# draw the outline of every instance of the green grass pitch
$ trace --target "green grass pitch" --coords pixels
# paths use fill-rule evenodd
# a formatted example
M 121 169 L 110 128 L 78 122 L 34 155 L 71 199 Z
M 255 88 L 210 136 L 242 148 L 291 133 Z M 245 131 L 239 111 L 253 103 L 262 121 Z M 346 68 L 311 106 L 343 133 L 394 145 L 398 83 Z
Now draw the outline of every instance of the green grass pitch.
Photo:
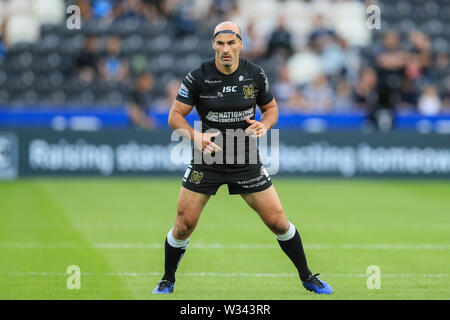
M 225 185 L 208 203 L 193 234 L 186 254 L 179 266 L 174 294 L 166 296 L 155 296 L 151 294 L 163 271 L 163 241 L 175 218 L 176 204 L 181 178 L 155 179 L 29 179 L 0 183 L 0 299 L 262 299 L 450 299 L 450 183 L 446 181 L 383 180 L 273 179 L 288 218 L 300 231 L 311 270 L 333 286 L 335 293 L 330 296 L 318 296 L 303 289 L 293 266 L 278 246 L 275 237 L 239 196 L 229 196 Z M 78 265 L 81 271 L 81 289 L 68 289 L 66 284 L 69 276 L 66 272 L 69 265 Z M 369 265 L 378 265 L 381 271 L 380 289 L 368 289 L 366 272 Z

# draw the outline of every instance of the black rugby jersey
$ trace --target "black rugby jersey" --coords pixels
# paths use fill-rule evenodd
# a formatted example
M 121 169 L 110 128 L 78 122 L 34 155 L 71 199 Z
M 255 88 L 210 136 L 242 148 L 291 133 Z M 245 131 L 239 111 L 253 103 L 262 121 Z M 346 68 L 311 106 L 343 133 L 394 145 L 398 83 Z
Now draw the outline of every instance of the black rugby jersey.
M 244 150 L 239 147 L 236 137 L 234 145 L 234 161 L 226 158 L 227 148 L 226 150 L 227 140 L 234 137 L 227 137 L 226 129 L 240 129 L 245 130 L 249 125 L 244 118 L 255 119 L 256 105 L 263 106 L 272 101 L 273 97 L 270 90 L 266 74 L 262 68 L 245 59 L 240 58 L 238 68 L 232 73 L 228 75 L 221 73 L 216 67 L 214 58 L 205 62 L 199 67 L 187 74 L 182 83 L 176 99 L 181 102 L 195 107 L 202 123 L 202 132 L 211 129 L 217 129 L 221 131 L 223 138 L 223 142 L 221 146 L 223 150 L 223 165 L 212 164 L 218 168 L 231 168 L 242 167 L 252 162 L 254 158 L 249 159 L 249 149 L 254 150 L 249 147 L 249 143 L 256 145 L 256 139 L 245 138 L 245 163 L 239 163 L 238 150 Z M 259 155 L 256 163 L 260 165 Z M 213 141 L 217 144 L 217 138 Z

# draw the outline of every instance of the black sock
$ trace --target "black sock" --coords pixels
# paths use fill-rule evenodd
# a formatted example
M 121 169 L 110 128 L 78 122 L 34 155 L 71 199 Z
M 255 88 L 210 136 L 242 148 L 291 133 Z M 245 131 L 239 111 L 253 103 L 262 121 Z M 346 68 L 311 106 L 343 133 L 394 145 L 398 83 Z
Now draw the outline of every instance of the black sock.
M 175 273 L 177 269 L 178 265 L 182 258 L 186 250 L 185 248 L 180 248 L 172 247 L 168 242 L 166 237 L 165 244 L 165 272 L 163 277 L 162 280 L 167 280 L 173 282 L 175 282 Z
M 286 241 L 282 241 L 277 239 L 280 246 L 284 252 L 291 260 L 293 262 L 299 273 L 300 278 L 304 281 L 306 279 L 312 274 L 308 268 L 305 254 L 303 248 L 301 239 L 299 234 L 296 229 L 294 237 Z

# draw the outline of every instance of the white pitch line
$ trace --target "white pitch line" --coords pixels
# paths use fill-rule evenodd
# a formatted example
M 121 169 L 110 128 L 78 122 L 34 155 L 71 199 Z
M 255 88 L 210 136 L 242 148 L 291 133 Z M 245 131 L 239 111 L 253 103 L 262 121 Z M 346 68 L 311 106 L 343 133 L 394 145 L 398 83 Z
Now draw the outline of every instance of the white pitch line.
M 200 272 L 192 273 L 186 272 L 188 273 L 179 273 L 179 276 L 198 277 L 294 277 L 298 278 L 298 274 L 292 273 L 228 273 L 206 272 Z M 161 276 L 162 272 L 149 272 L 145 273 L 133 272 L 98 273 L 88 272 L 81 272 L 81 276 L 103 276 L 126 277 L 140 277 Z M 1 277 L 5 275 L 10 276 L 63 276 L 67 278 L 68 274 L 63 272 L 11 272 L 0 274 Z M 381 274 L 382 277 L 410 277 L 433 278 L 439 278 L 448 277 L 448 274 L 444 273 L 420 274 L 405 274 L 401 273 L 397 274 L 393 273 L 391 274 Z M 367 274 L 343 274 L 320 274 L 324 277 L 359 277 L 366 278 Z
M 410 250 L 450 250 L 450 244 L 359 244 L 355 243 L 339 244 L 313 244 L 304 244 L 305 249 L 324 250 Z M 254 249 L 280 249 L 278 244 L 237 244 L 205 243 L 190 243 L 188 248 L 197 249 L 237 249 L 241 250 Z M 0 243 L 0 249 L 14 248 L 21 249 L 68 249 L 83 248 L 87 246 L 75 243 Z M 120 250 L 123 249 L 163 249 L 164 243 L 92 243 L 91 246 L 96 249 Z

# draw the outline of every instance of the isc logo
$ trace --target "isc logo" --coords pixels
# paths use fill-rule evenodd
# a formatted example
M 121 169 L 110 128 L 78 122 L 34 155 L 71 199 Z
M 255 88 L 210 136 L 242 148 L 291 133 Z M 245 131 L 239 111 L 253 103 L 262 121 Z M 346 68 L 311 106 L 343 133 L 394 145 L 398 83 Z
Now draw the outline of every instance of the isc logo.
M 221 92 L 225 93 L 228 92 L 226 93 L 231 92 L 237 92 L 237 86 L 225 86 L 227 87 L 223 87 L 223 91 Z

